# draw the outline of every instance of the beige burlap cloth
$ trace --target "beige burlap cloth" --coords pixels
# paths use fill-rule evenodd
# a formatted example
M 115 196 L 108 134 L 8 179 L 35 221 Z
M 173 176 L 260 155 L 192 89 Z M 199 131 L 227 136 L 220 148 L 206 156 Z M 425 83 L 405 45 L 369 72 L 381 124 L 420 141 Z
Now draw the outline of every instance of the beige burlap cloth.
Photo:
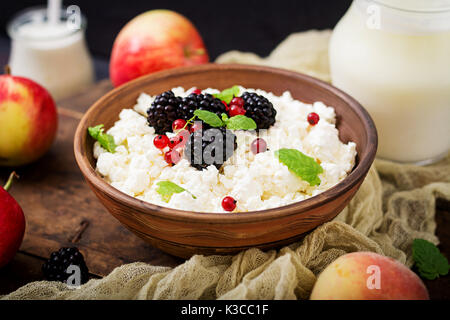
M 437 244 L 438 240 L 435 234 L 435 200 L 439 197 L 450 201 L 450 155 L 441 162 L 427 167 L 394 164 L 389 162 L 377 160 L 360 189 L 349 205 L 334 221 L 324 224 L 311 233 L 302 241 L 276 251 L 263 252 L 257 249 L 251 249 L 234 256 L 196 256 L 175 268 L 158 267 L 142 263 L 135 263 L 121 266 L 102 279 L 90 281 L 78 289 L 68 289 L 64 284 L 56 282 L 37 282 L 31 283 L 2 298 L 9 299 L 239 299 L 307 299 L 318 275 L 328 264 L 341 255 L 356 251 L 372 251 L 392 257 L 408 265 L 412 266 L 411 245 L 413 238 L 422 238 Z M 231 62 L 238 63 L 261 64 L 290 69 L 309 74 L 329 81 L 327 53 L 330 31 L 312 31 L 291 35 L 265 59 L 250 53 L 228 52 L 217 59 L 221 63 Z

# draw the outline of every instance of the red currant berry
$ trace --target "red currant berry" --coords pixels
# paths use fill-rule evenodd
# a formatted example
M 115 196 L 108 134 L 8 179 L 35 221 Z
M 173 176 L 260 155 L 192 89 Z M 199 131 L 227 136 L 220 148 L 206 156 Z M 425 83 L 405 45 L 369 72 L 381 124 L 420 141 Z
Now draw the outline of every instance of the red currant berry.
M 170 138 L 169 141 L 168 145 L 170 149 L 174 149 L 177 146 L 184 146 L 188 139 L 190 134 L 188 130 L 184 129 L 177 134 L 177 135 Z
M 153 142 L 156 148 L 160 149 L 164 149 L 169 143 L 169 138 L 165 135 L 159 135 L 154 138 Z
M 178 146 L 184 146 L 188 140 L 190 135 L 190 132 L 186 129 L 184 129 L 179 132 L 178 131 L 177 137 L 178 135 L 180 142 L 179 140 Z
M 186 121 L 182 119 L 178 119 L 174 121 L 173 120 L 172 127 L 173 131 L 179 130 L 183 128 L 184 128 L 185 124 L 186 126 Z
M 307 117 L 307 121 L 308 121 L 310 125 L 314 126 L 315 125 L 319 122 L 320 118 L 318 114 L 314 112 L 310 112 L 312 113 L 309 113 Z
M 179 136 L 174 136 L 169 139 L 169 143 L 168 145 L 170 149 L 172 149 L 181 142 L 182 138 L 181 140 Z
M 176 150 L 170 150 L 164 154 L 164 160 L 171 166 L 176 164 L 180 161 L 181 157 L 180 153 Z
M 224 104 L 226 111 L 229 111 L 229 107 L 227 103 L 226 102 L 222 100 L 221 102 Z
M 266 152 L 267 150 L 267 144 L 265 140 L 261 138 L 256 138 L 251 144 L 250 148 L 253 154 L 255 154 L 255 155 L 259 153 Z
M 236 97 L 231 100 L 230 105 L 236 105 L 242 108 L 244 107 L 244 99 L 240 97 Z
M 203 92 L 199 89 L 196 89 L 192 91 L 192 93 L 198 95 L 202 93 Z
M 195 121 L 197 122 L 193 122 L 195 123 L 191 126 L 190 131 L 192 133 L 194 132 L 202 129 L 202 122 L 200 121 Z
M 229 212 L 233 211 L 236 207 L 236 200 L 233 198 L 229 196 L 223 198 L 222 202 L 222 206 L 225 211 L 229 211 Z
M 172 160 L 171 151 L 169 151 L 164 154 L 164 159 L 166 162 L 167 163 L 170 165 L 174 164 L 172 162 Z
M 237 105 L 232 104 L 230 107 L 229 113 L 230 117 L 232 117 L 238 115 L 245 115 L 246 111 L 244 108 L 240 107 Z

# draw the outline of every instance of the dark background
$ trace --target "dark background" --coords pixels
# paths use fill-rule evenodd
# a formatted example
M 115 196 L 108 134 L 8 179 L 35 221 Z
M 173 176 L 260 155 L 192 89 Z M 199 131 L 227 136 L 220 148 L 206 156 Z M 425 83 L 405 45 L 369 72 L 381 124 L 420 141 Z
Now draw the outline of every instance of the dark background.
M 351 4 L 351 0 L 233 0 L 222 1 L 202 0 L 130 0 L 126 1 L 112 0 L 65 0 L 64 5 L 77 4 L 88 21 L 87 35 L 88 47 L 95 58 L 97 78 L 107 77 L 107 66 L 112 45 L 115 37 L 123 26 L 134 17 L 148 10 L 161 8 L 174 10 L 184 15 L 193 22 L 202 36 L 209 51 L 212 60 L 222 53 L 233 49 L 253 52 L 266 57 L 275 46 L 291 33 L 312 29 L 320 29 L 333 28 L 340 18 Z M 42 5 L 47 1 L 23 0 L 6 1 L 2 0 L 0 4 L 0 64 L 4 64 L 8 61 L 9 47 L 9 41 L 6 31 L 6 24 L 15 13 L 30 6 Z

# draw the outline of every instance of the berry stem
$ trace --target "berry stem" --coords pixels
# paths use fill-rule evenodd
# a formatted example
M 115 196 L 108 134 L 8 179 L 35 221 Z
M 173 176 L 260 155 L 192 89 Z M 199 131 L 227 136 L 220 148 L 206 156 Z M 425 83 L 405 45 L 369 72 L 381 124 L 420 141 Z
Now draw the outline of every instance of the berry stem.
M 11 69 L 9 65 L 8 64 L 4 66 L 4 74 L 9 75 L 11 74 Z
M 4 188 L 5 191 L 8 191 L 10 188 L 12 184 L 13 180 L 14 177 L 19 178 L 19 177 L 14 170 L 10 175 L 6 183 L 3 188 Z
M 193 117 L 188 120 L 187 121 L 183 128 L 181 128 L 174 133 L 177 134 L 183 130 L 187 128 L 187 126 L 191 124 L 194 120 L 196 117 L 196 115 L 193 116 Z
M 193 53 L 197 55 L 202 55 L 206 53 L 205 49 L 200 48 L 193 51 Z
M 187 58 L 189 58 L 193 56 L 202 55 L 206 53 L 205 49 L 200 48 L 196 49 L 193 49 L 189 46 L 185 47 L 183 49 L 184 56 Z

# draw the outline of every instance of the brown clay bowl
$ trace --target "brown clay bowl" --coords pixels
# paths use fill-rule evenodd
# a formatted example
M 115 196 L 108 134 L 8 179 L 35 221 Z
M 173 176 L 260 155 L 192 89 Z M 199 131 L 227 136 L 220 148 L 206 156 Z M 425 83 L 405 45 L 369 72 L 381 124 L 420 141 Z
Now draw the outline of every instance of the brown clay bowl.
M 209 65 L 174 69 L 142 77 L 111 91 L 97 101 L 84 116 L 79 124 L 75 135 L 74 150 L 77 163 L 87 182 L 98 198 L 114 217 L 135 234 L 147 241 L 153 246 L 176 256 L 187 258 L 194 254 L 224 254 L 233 253 L 252 247 L 267 249 L 294 242 L 316 227 L 334 218 L 349 202 L 363 181 L 374 159 L 377 147 L 377 133 L 373 122 L 368 114 L 359 103 L 345 93 L 326 83 L 302 74 L 266 67 L 238 65 Z M 119 112 L 124 108 L 131 108 L 142 91 L 154 95 L 178 86 L 205 88 L 209 87 L 224 89 L 236 84 L 251 88 L 259 88 L 279 95 L 288 89 L 295 99 L 305 102 L 321 101 L 335 108 L 340 138 L 342 142 L 355 141 L 358 153 L 357 162 L 352 172 L 341 182 L 327 191 L 306 200 L 286 206 L 262 211 L 226 214 L 212 213 L 200 213 L 171 209 L 159 206 L 133 198 L 112 187 L 94 170 L 96 162 L 93 156 L 93 139 L 88 137 L 87 127 L 103 124 L 109 129 L 117 120 Z

